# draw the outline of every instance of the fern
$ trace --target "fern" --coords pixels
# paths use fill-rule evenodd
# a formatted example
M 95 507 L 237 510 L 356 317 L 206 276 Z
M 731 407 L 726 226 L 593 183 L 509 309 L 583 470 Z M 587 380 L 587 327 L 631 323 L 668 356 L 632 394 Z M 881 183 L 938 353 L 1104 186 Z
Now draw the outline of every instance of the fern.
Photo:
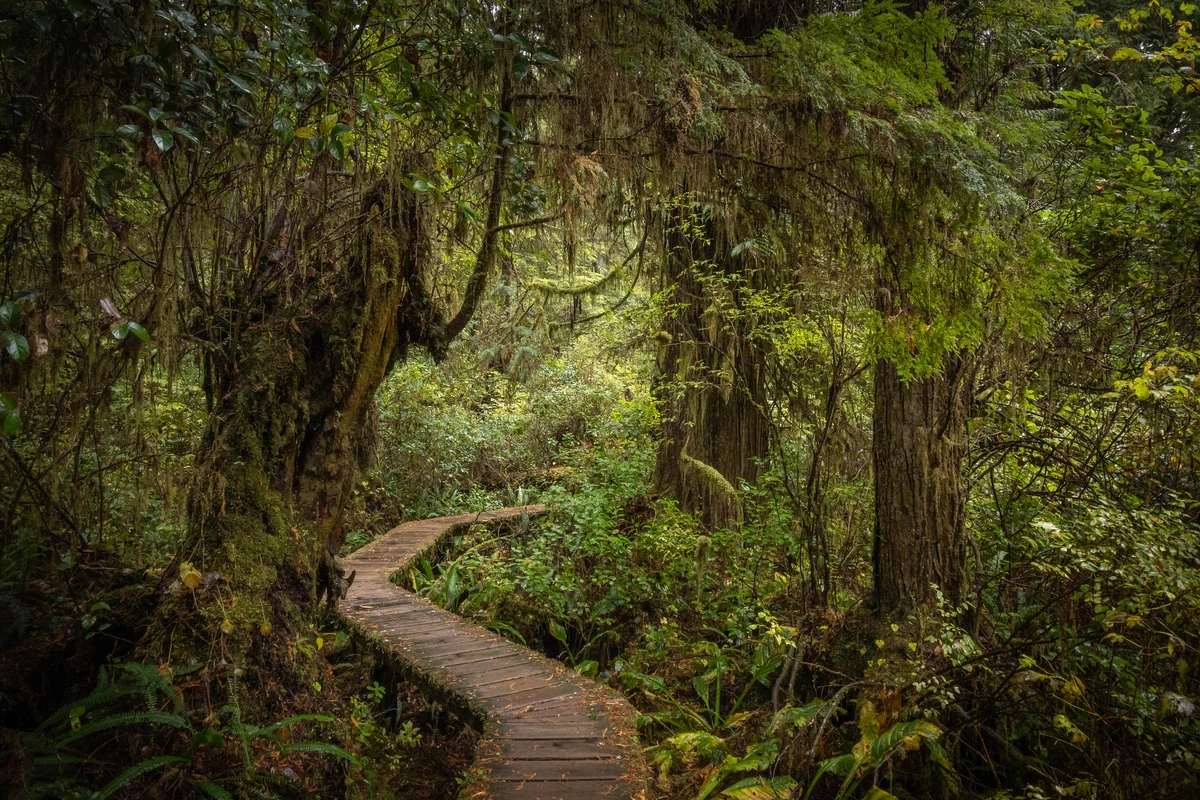
M 217 800 L 232 800 L 231 793 L 219 785 L 209 781 L 200 781 L 192 780 L 191 783 L 209 796 Z
M 126 712 L 103 717 L 60 738 L 54 744 L 55 749 L 63 748 L 68 744 L 100 731 L 116 727 L 124 727 L 146 723 L 166 725 L 177 729 L 189 727 L 186 721 L 180 716 L 157 711 L 146 711 L 142 712 Z
M 157 708 L 159 695 L 171 699 L 177 712 L 183 712 L 183 703 L 170 678 L 153 665 L 135 662 L 121 665 L 122 670 L 134 677 L 138 688 L 149 709 Z
M 72 716 L 81 716 L 72 712 L 78 709 L 89 710 L 101 704 L 112 701 L 128 691 L 119 690 L 111 685 L 108 670 L 102 666 L 98 672 L 97 685 L 87 696 L 78 701 L 66 704 L 59 708 L 37 727 L 36 731 L 41 732 L 49 730 L 66 721 Z
M 341 748 L 330 743 L 320 742 L 300 742 L 281 746 L 280 753 L 299 752 L 317 752 L 335 756 L 344 759 L 357 766 L 359 762 L 353 755 Z
M 290 717 L 271 724 L 265 727 L 261 728 L 261 735 L 268 735 L 273 733 L 278 730 L 306 721 L 325 722 L 323 723 L 333 722 L 334 718 L 330 716 L 317 714 L 303 714 Z
M 182 763 L 186 760 L 178 756 L 165 755 L 149 758 L 129 768 L 123 772 L 103 789 L 91 796 L 90 800 L 105 800 L 110 797 L 118 790 L 147 772 L 172 763 Z

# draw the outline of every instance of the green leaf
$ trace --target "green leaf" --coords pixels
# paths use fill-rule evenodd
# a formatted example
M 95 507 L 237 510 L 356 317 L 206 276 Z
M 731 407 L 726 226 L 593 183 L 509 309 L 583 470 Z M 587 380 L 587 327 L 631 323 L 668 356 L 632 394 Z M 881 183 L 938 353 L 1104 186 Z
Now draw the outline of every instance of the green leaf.
M 104 730 L 121 727 L 128 727 L 150 723 L 165 725 L 169 727 L 179 729 L 188 727 L 186 721 L 182 716 L 159 711 L 139 711 L 122 713 L 104 717 L 89 724 L 81 727 L 70 734 L 59 739 L 55 743 L 56 749 L 61 749 L 72 742 Z
M 556 620 L 550 618 L 549 623 L 549 631 L 554 638 L 566 647 L 568 643 L 566 631 L 564 626 Z
M 246 80 L 239 76 L 230 73 L 227 78 L 232 85 L 242 94 L 252 94 L 252 90 L 250 85 Z
M 175 135 L 193 144 L 198 145 L 199 143 L 199 139 L 195 133 L 188 128 L 184 127 L 172 127 L 171 132 Z
M 100 791 L 92 796 L 92 800 L 105 800 L 110 797 L 118 790 L 147 772 L 172 763 L 182 763 L 186 761 L 183 757 L 165 755 L 147 759 L 127 769 Z
M 770 767 L 778 755 L 778 745 L 772 741 L 758 743 L 742 758 L 728 756 L 723 763 L 713 771 L 703 785 L 695 800 L 705 800 L 730 775 L 738 772 L 761 771 Z
M 800 708 L 790 707 L 785 707 L 775 714 L 768 727 L 769 732 L 781 731 L 785 726 L 790 726 L 796 730 L 798 730 L 806 725 L 819 715 L 828 713 L 829 709 L 827 702 L 817 699 Z
M 898 800 L 895 796 L 877 786 L 871 788 L 869 792 L 864 796 L 863 800 Z
M 526 59 L 521 57 L 517 57 L 513 59 L 512 68 L 512 73 L 514 78 L 519 81 L 528 75 L 531 68 L 531 63 Z
M 127 335 L 129 331 L 128 323 L 119 323 L 111 326 L 110 331 L 114 338 L 119 341 L 124 339 Z
M 150 340 L 150 336 L 147 330 L 140 324 L 136 322 L 131 321 L 126 324 L 127 330 L 132 333 L 140 339 L 147 342 Z
M 106 183 L 114 183 L 125 179 L 128 174 L 124 168 L 116 164 L 110 164 L 99 171 L 96 178 Z
M 13 411 L 18 409 L 18 403 L 16 397 L 10 393 L 4 392 L 0 392 L 0 408 L 7 411 Z
M 843 777 L 850 774 L 858 763 L 858 759 L 852 754 L 849 753 L 833 757 L 822 762 L 818 773 L 818 777 L 824 772 L 828 771 Z
M 759 776 L 741 780 L 722 792 L 720 796 L 734 800 L 783 800 L 789 798 L 796 785 L 794 780 L 785 776 L 769 778 Z
M 689 731 L 672 736 L 657 745 L 646 748 L 644 752 L 651 755 L 665 751 L 674 751 L 684 754 L 695 753 L 708 760 L 725 749 L 725 741 L 712 734 L 701 731 Z
M 940 737 L 942 732 L 936 725 L 922 720 L 917 720 L 894 725 L 872 742 L 869 752 L 869 757 L 872 762 L 877 762 L 883 758 L 895 747 L 903 746 L 909 749 L 916 749 L 922 739 L 933 741 Z
M 285 118 L 281 117 L 276 117 L 272 124 L 272 129 L 282 144 L 287 145 L 296 134 L 296 132 L 291 122 Z
M 0 413 L 0 427 L 7 436 L 11 437 L 16 435 L 20 428 L 20 414 L 18 410 L 2 410 Z
M 232 794 L 217 784 L 207 781 L 201 781 L 191 780 L 190 782 L 208 795 L 216 800 L 232 800 Z
M 5 410 L 0 412 L 0 428 L 6 436 L 13 437 L 19 432 L 21 421 L 19 411 L 9 411 Z
M 150 115 L 143 109 L 135 105 L 128 104 L 120 106 L 120 110 L 126 111 L 132 113 L 145 119 L 151 119 Z
M 356 766 L 359 762 L 352 754 L 337 746 L 329 743 L 321 742 L 300 742 L 292 744 L 280 746 L 280 753 L 297 752 L 317 752 L 335 756 L 348 761 Z
M 8 355 L 18 362 L 24 362 L 28 356 L 29 352 L 29 347 L 28 342 L 24 336 L 8 331 L 0 331 L 0 340 L 3 344 L 4 348 Z
M 160 151 L 164 153 L 170 150 L 173 145 L 174 141 L 172 134 L 166 130 L 156 128 L 151 131 L 151 136 L 154 142 Z
M 706 707 L 709 705 L 709 688 L 708 683 L 698 676 L 692 678 L 692 684 L 694 689 Z
M 639 686 L 645 690 L 659 694 L 670 695 L 664 679 L 661 677 L 633 671 L 627 671 L 621 673 L 622 680 L 629 686 Z
M 21 318 L 22 310 L 20 303 L 13 301 L 9 301 L 0 305 L 0 325 L 11 328 L 16 326 Z

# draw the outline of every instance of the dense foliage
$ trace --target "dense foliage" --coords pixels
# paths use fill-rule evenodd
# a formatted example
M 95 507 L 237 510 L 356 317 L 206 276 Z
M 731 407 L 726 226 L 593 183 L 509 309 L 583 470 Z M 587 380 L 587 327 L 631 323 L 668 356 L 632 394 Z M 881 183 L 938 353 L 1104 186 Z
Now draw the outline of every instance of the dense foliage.
M 12 797 L 444 797 L 469 784 L 475 732 L 344 632 L 334 608 L 349 583 L 341 558 L 402 521 L 538 501 L 552 510 L 528 530 L 473 529 L 402 578 L 413 591 L 628 695 L 653 775 L 647 798 L 1188 798 L 1200 793 L 1200 296 L 1200 185 L 1196 5 L 1174 0 L 870 0 L 455 3 L 441 0 L 35 0 L 0 12 L 0 764 Z

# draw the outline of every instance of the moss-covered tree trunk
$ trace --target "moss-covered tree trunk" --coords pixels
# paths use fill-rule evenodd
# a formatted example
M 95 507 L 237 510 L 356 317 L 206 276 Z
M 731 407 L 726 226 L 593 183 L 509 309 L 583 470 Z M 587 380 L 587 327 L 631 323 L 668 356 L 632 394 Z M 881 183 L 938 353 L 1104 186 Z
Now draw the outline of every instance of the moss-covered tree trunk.
M 344 594 L 346 582 L 337 556 L 345 541 L 345 516 L 360 469 L 371 452 L 374 395 L 391 368 L 416 344 L 438 355 L 475 314 L 495 259 L 509 144 L 504 130 L 498 136 L 490 183 L 486 227 L 463 305 L 447 323 L 425 287 L 428 243 L 420 196 L 393 178 L 382 180 L 365 193 L 355 215 L 325 219 L 322 180 L 315 166 L 292 210 L 283 202 L 269 220 L 263 215 L 259 262 L 244 280 L 228 282 L 228 309 L 211 315 L 207 324 L 213 345 L 205 358 L 205 386 L 210 408 L 189 501 L 188 547 L 182 557 L 204 575 L 215 573 L 231 588 L 232 602 L 208 606 L 207 614 L 219 613 L 233 651 L 243 651 L 263 623 L 288 626 L 324 594 L 332 605 Z M 331 227 L 352 244 L 340 253 L 321 236 Z M 319 244 L 287 244 L 308 238 Z M 503 108 L 509 107 L 506 81 Z M 223 339 L 212 332 L 230 331 Z
M 319 590 L 336 599 L 342 588 L 336 556 L 344 540 L 343 518 L 364 453 L 374 394 L 389 370 L 411 344 L 431 345 L 438 342 L 442 327 L 426 296 L 423 281 L 424 248 L 418 201 L 406 189 L 395 193 L 379 188 L 364 200 L 359 243 L 339 269 L 331 264 L 321 271 L 306 263 L 305 280 L 293 282 L 264 300 L 258 320 L 241 328 L 238 342 L 211 352 L 206 364 L 206 382 L 211 406 L 189 502 L 189 559 L 201 573 L 217 572 L 228 581 L 240 607 L 230 622 L 247 632 L 264 623 L 285 623 L 313 600 L 312 566 L 316 568 Z
M 661 335 L 656 391 L 662 403 L 663 420 L 655 472 L 656 488 L 677 501 L 682 509 L 696 513 L 705 524 L 720 528 L 740 521 L 741 512 L 735 490 L 741 481 L 755 482 L 760 472 L 758 460 L 766 456 L 769 442 L 761 358 L 751 337 L 757 320 L 742 307 L 740 289 L 748 279 L 725 247 L 715 241 L 711 224 L 703 223 L 699 232 L 687 233 L 688 221 L 677 219 L 668 233 L 665 272 L 674 309 Z
M 947 355 L 940 374 L 905 382 L 893 362 L 883 361 L 876 365 L 874 378 L 873 457 L 875 491 L 874 580 L 877 609 L 882 615 L 932 606 L 939 590 L 950 603 L 960 602 L 967 588 L 965 517 L 965 497 L 961 466 L 966 453 L 966 412 L 962 386 L 964 366 L 962 357 Z

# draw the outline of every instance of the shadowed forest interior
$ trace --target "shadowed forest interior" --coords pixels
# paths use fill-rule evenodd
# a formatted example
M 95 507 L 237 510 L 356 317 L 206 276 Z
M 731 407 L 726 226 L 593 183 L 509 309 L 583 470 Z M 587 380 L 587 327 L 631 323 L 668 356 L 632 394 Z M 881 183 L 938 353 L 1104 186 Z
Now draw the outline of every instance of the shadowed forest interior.
M 384 645 L 348 619 L 361 564 L 401 534 L 401 523 L 514 507 L 538 508 L 455 528 L 396 568 L 394 606 L 459 615 L 482 641 L 511 643 L 565 682 L 630 704 L 621 781 L 591 775 L 567 796 L 678 800 L 1143 800 L 1200 797 L 1200 77 L 1196 5 L 1178 0 L 6 0 L 0 11 L 0 796 L 15 798 L 481 798 L 565 796 L 544 774 L 504 773 L 488 743 L 507 730 L 453 684 L 433 681 L 417 644 Z M 433 621 L 410 641 L 451 636 Z

